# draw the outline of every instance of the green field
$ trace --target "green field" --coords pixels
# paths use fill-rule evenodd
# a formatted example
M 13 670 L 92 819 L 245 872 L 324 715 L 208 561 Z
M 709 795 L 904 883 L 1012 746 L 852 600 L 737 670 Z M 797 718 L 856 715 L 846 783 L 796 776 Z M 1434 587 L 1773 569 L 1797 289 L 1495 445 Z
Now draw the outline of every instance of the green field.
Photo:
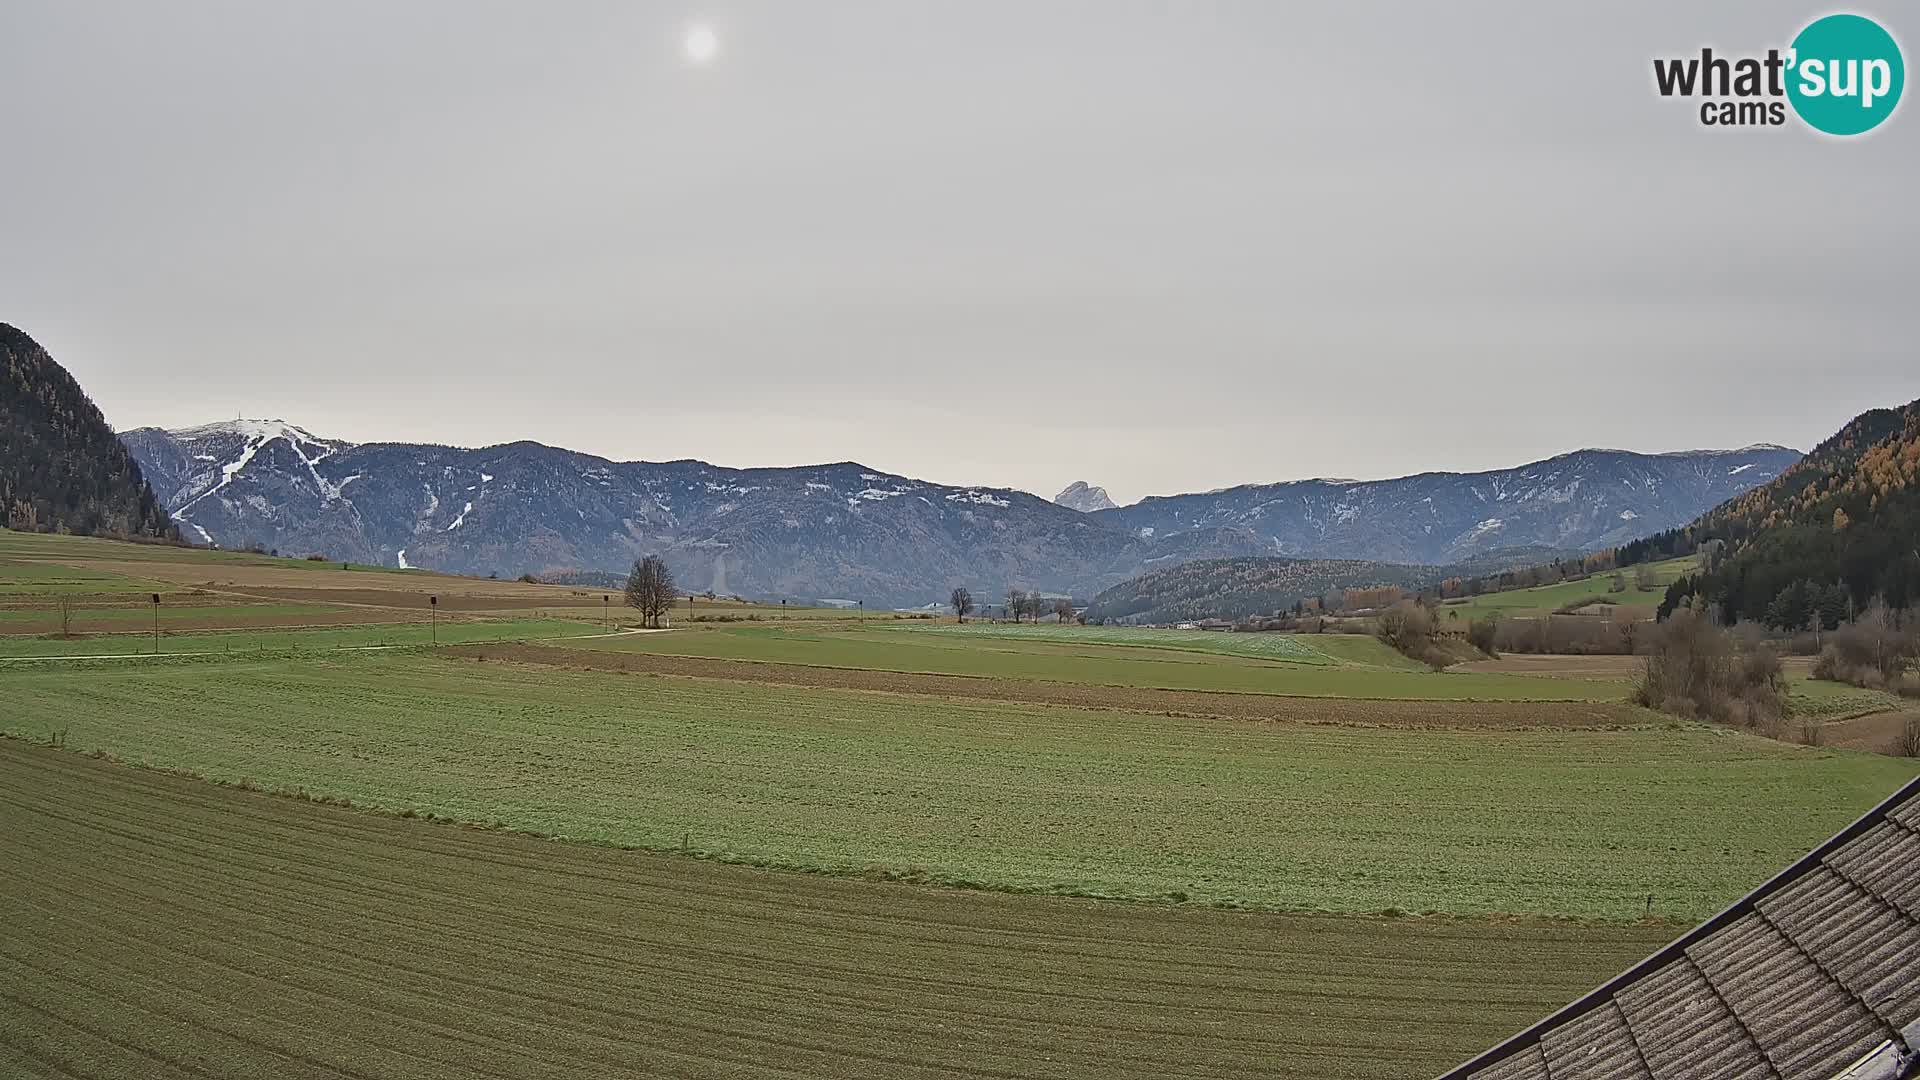
M 799 1075 L 948 1080 L 1163 1080 L 1167 1078 L 1359 1078 L 1435 1075 L 1657 948 L 1670 927 L 1292 916 L 960 892 L 764 871 L 368 815 L 211 785 L 0 741 L 0 1039 L 0 1074 L 14 1080 L 121 1078 L 404 1077 L 421 1080 L 667 1076 L 692 1080 L 781 1080 Z
M 1656 587 L 1647 591 L 1636 587 L 1635 567 L 1620 571 L 1628 586 L 1624 592 L 1610 593 L 1612 572 L 1597 573 L 1586 579 L 1496 593 L 1486 593 L 1458 602 L 1446 602 L 1439 608 L 1441 624 L 1462 623 L 1494 613 L 1504 617 L 1536 617 L 1546 615 L 1579 601 L 1606 602 L 1646 609 L 1645 616 L 1650 618 L 1653 610 L 1664 598 L 1666 585 L 1698 568 L 1694 556 L 1651 563 Z
M 1790 714 L 1792 718 L 1835 718 L 1874 712 L 1902 710 L 1911 704 L 1896 694 L 1882 690 L 1861 688 L 1843 683 L 1792 676 L 1788 681 Z
M 695 851 L 730 860 L 839 873 L 873 872 L 990 888 L 1337 911 L 1533 912 L 1621 918 L 1639 914 L 1649 892 L 1660 914 L 1693 917 L 1716 909 L 1828 834 L 1920 768 L 1920 763 L 1791 746 L 1715 729 L 1477 732 L 1279 726 L 678 678 L 627 677 L 394 654 L 339 654 L 335 657 L 6 672 L 7 730 L 28 739 L 65 729 L 68 746 L 278 788 L 303 788 L 361 802 L 612 844 Z
M 1110 646 L 1130 646 L 1205 652 L 1309 664 L 1335 663 L 1335 658 L 1314 648 L 1306 639 L 1295 635 L 1271 633 L 1231 633 L 1215 631 L 1093 626 L 992 623 L 978 621 L 966 624 L 934 624 L 903 628 L 903 632 L 932 633 L 941 635 L 1023 641 L 1041 641 Z M 1396 655 L 1373 639 L 1361 639 L 1371 642 L 1379 654 Z
M 1317 652 L 1321 636 L 1286 640 L 1315 642 L 1317 663 L 1284 662 L 1217 651 L 1083 640 L 1058 640 L 1020 630 L 1007 634 L 935 633 L 918 627 L 891 629 L 780 628 L 755 626 L 608 638 L 580 643 L 593 648 L 887 671 L 1055 681 L 1101 685 L 1366 699 L 1572 701 L 1617 700 L 1626 694 L 1622 683 L 1583 679 L 1435 671 L 1406 664 L 1371 638 L 1351 637 Z M 1357 662 L 1356 657 L 1382 657 L 1393 657 L 1381 666 Z M 1211 638 L 1271 636 L 1207 634 Z
M 163 632 L 159 648 L 163 654 L 182 655 L 364 648 L 371 646 L 398 646 L 560 638 L 598 633 L 597 627 L 582 621 L 558 619 L 442 620 L 435 627 L 423 619 L 417 622 L 320 627 Z M 153 637 L 133 630 L 128 633 L 84 636 L 72 639 L 18 636 L 0 637 L 0 660 L 34 658 L 98 656 L 135 656 L 154 653 Z M 384 611 L 375 613 L 375 617 L 391 617 Z

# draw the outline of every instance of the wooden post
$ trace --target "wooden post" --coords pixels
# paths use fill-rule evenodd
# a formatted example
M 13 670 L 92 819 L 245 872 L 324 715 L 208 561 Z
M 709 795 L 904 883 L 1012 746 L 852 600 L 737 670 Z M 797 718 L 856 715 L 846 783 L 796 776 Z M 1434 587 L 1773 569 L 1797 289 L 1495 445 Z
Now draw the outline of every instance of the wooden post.
M 151 594 L 153 617 L 154 652 L 157 656 L 160 652 L 160 630 L 159 617 L 160 593 Z
M 432 643 L 437 645 L 437 595 L 430 595 L 430 635 Z

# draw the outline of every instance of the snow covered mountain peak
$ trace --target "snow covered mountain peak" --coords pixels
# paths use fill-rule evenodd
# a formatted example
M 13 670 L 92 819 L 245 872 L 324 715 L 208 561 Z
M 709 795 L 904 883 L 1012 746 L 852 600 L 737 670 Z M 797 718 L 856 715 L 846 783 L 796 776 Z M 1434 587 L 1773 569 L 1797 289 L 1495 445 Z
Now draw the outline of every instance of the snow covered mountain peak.
M 300 427 L 279 419 L 236 419 L 191 427 L 166 430 L 167 434 L 178 440 L 192 441 L 231 436 L 262 442 L 282 438 L 294 443 L 318 444 L 343 448 L 353 444 L 337 440 L 323 439 Z

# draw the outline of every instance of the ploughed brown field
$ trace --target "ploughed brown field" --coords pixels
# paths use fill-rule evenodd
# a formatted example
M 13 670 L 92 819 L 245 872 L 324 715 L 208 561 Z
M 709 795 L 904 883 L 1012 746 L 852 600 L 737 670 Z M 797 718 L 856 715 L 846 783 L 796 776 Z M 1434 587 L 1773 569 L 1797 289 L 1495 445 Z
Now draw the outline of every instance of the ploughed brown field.
M 969 892 L 758 870 L 385 816 L 244 791 L 0 739 L 0 1075 L 11 1077 L 1002 1077 L 1362 1077 L 1430 1075 L 1526 1024 L 1658 946 L 1672 927 L 1483 920 L 1308 917 Z

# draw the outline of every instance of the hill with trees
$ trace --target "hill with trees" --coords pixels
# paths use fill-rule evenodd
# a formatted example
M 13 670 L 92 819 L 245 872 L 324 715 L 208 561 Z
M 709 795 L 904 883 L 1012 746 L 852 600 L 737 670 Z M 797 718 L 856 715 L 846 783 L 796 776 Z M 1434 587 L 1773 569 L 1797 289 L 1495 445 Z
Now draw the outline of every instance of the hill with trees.
M 1878 598 L 1896 610 L 1920 602 L 1920 400 L 1899 408 L 1873 410 L 1860 415 L 1771 482 L 1723 502 L 1691 524 L 1619 548 L 1621 565 L 1700 551 L 1705 555 L 1703 572 L 1673 583 L 1662 609 L 1663 615 L 1688 597 L 1699 596 L 1718 607 L 1725 622 L 1751 618 L 1784 629 L 1801 629 L 1816 617 L 1829 629 Z
M 1193 561 L 1149 572 L 1099 593 L 1084 614 L 1090 620 L 1120 620 L 1148 623 L 1164 623 L 1213 618 L 1223 619 L 1280 614 L 1294 609 L 1304 601 L 1331 592 L 1389 586 L 1415 590 L 1427 587 L 1456 568 L 1406 565 L 1356 560 L 1322 560 L 1269 557 L 1245 557 Z
M 144 479 L 132 456 L 74 378 L 25 332 L 0 322 L 0 508 L 4 508 L 6 527 L 22 531 L 62 532 L 124 537 L 172 537 L 172 524 Z

